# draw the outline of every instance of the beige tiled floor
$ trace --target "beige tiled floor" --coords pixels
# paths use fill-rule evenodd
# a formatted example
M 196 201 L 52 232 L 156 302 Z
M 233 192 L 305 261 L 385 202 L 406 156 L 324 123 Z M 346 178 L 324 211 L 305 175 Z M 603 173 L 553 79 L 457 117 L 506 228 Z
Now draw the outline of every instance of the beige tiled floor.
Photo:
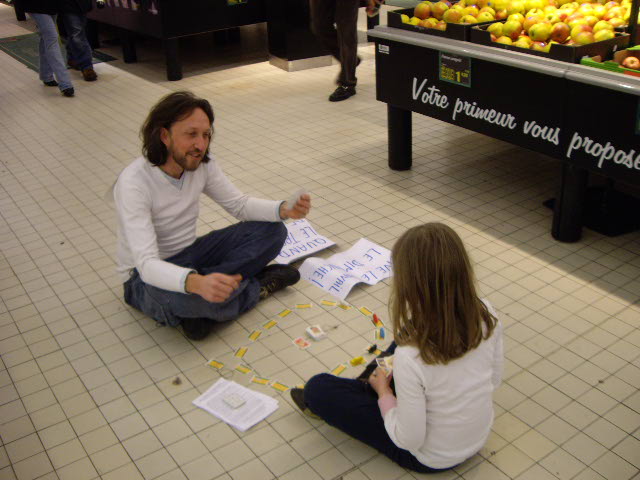
M 120 283 L 114 271 L 115 221 L 112 206 L 103 196 L 120 170 L 140 153 L 138 130 L 151 105 L 166 92 L 186 87 L 212 101 L 217 116 L 213 152 L 239 187 L 256 195 L 284 199 L 301 184 L 315 196 L 310 222 L 339 244 L 332 251 L 341 251 L 363 236 L 388 247 L 407 227 L 435 219 L 453 225 L 470 247 L 482 292 L 497 306 L 506 328 L 506 381 L 495 395 L 496 421 L 489 441 L 480 453 L 453 471 L 430 477 L 441 480 L 603 480 L 640 480 L 640 233 L 610 239 L 587 230 L 578 244 L 560 244 L 550 237 L 551 214 L 540 203 L 554 194 L 559 164 L 542 156 L 424 117 L 414 116 L 414 169 L 395 173 L 386 166 L 386 107 L 375 100 L 373 48 L 363 44 L 357 96 L 339 105 L 327 102 L 336 66 L 287 74 L 268 64 L 264 44 L 264 25 L 243 30 L 242 44 L 211 48 L 208 39 L 186 42 L 185 80 L 173 84 L 164 79 L 162 57 L 153 42 L 142 42 L 139 64 L 126 65 L 119 61 L 96 65 L 101 79 L 93 85 L 76 80 L 77 98 L 68 99 L 41 85 L 34 73 L 0 52 L 0 479 L 227 479 L 384 480 L 424 478 L 405 471 L 354 439 L 294 411 L 288 396 L 254 384 L 250 387 L 279 398 L 279 411 L 244 434 L 195 408 L 190 402 L 221 375 L 204 364 L 213 357 L 233 366 L 235 348 L 250 343 L 246 336 L 288 306 L 311 301 L 312 309 L 295 311 L 251 345 L 244 362 L 263 376 L 293 385 L 350 359 L 372 340 L 370 325 L 359 312 L 321 306 L 325 294 L 304 282 L 273 297 L 234 323 L 220 326 L 206 341 L 191 343 L 177 329 L 163 328 L 122 304 Z M 373 287 L 356 288 L 348 300 L 386 316 L 388 281 Z M 329 338 L 303 352 L 289 343 L 313 322 L 332 327 Z M 200 232 L 228 224 L 232 220 L 210 201 L 203 199 Z M 34 25 L 17 23 L 10 8 L 0 4 L 0 38 L 29 32 Z M 222 375 L 247 385 L 249 377 L 225 368 Z M 104 49 L 118 56 L 118 50 L 106 44 Z

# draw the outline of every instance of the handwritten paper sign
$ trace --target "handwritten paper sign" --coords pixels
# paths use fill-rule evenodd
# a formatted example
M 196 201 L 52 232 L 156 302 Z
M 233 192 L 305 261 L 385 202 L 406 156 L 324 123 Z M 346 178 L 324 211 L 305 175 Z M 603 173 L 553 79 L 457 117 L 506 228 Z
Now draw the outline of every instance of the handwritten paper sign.
M 287 224 L 288 234 L 282 250 L 275 260 L 276 263 L 283 264 L 288 264 L 296 260 L 335 245 L 335 243 L 318 233 L 305 218 Z
M 301 277 L 338 298 L 344 300 L 354 285 L 361 282 L 373 285 L 392 275 L 391 254 L 389 250 L 363 238 L 347 251 L 336 254 L 327 259 L 315 258 L 308 258 L 302 265 L 299 270 Z

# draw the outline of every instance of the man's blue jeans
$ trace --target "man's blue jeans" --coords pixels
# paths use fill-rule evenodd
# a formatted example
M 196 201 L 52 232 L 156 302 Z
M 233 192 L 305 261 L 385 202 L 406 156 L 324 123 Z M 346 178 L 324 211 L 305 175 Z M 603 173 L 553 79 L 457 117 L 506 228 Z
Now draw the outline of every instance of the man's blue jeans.
M 36 23 L 40 37 L 39 46 L 39 77 L 44 83 L 55 79 L 58 82 L 60 91 L 73 87 L 70 76 L 67 70 L 66 62 L 64 60 L 60 49 L 58 33 L 55 20 L 55 15 L 35 13 L 29 13 Z
M 67 35 L 66 47 L 68 60 L 75 62 L 75 65 L 81 70 L 92 67 L 92 50 L 86 36 L 86 25 L 87 19 L 85 14 L 69 13 L 62 13 L 61 16 Z
M 238 289 L 223 303 L 212 303 L 195 294 L 187 294 L 160 289 L 144 283 L 134 268 L 131 278 L 124 284 L 124 296 L 126 303 L 139 310 L 163 325 L 177 326 L 182 318 L 205 318 L 217 322 L 233 320 L 256 305 L 259 299 L 260 284 L 255 276 L 272 260 L 280 253 L 287 235 L 287 229 L 282 222 L 243 222 L 210 233 L 199 238 L 190 246 L 165 261 L 196 270 L 199 274 L 206 275 L 212 273 L 241 274 L 243 279 Z
M 409 451 L 400 448 L 393 443 L 386 430 L 378 404 L 378 396 L 369 384 L 360 380 L 343 378 L 324 373 L 312 377 L 304 386 L 305 402 L 312 412 L 319 416 L 329 424 L 370 446 L 374 448 L 402 467 L 421 473 L 436 473 L 444 470 L 433 469 L 420 463 Z M 394 341 L 387 350 L 390 354 L 395 350 L 396 345 Z

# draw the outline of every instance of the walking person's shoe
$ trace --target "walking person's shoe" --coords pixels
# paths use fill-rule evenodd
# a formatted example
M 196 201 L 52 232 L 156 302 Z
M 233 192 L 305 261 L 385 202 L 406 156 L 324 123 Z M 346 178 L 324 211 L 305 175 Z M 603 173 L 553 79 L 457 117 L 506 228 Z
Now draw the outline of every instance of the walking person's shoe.
M 58 84 L 56 80 L 52 80 L 48 81 L 43 81 L 43 84 L 46 86 L 53 87 L 58 86 Z
M 334 102 L 342 101 L 347 99 L 356 94 L 355 86 L 338 86 L 334 92 L 329 96 L 329 101 Z
M 88 67 L 88 68 L 83 69 L 81 73 L 85 81 L 96 81 L 98 77 L 96 72 L 95 71 L 92 67 Z
M 261 300 L 268 298 L 272 294 L 296 283 L 300 280 L 300 275 L 297 269 L 289 265 L 283 265 L 276 264 L 266 266 L 256 277 L 260 285 L 260 292 L 259 296 Z
M 183 330 L 184 334 L 188 339 L 197 341 L 203 339 L 210 333 L 212 326 L 212 322 L 207 319 L 201 318 L 181 318 L 181 323 Z
M 75 93 L 74 89 L 73 87 L 69 87 L 69 88 L 62 90 L 62 94 L 66 97 L 74 97 Z
M 291 397 L 296 406 L 306 415 L 312 418 L 316 419 L 320 419 L 322 418 L 315 414 L 309 409 L 304 400 L 304 389 L 300 388 L 291 388 L 290 393 Z

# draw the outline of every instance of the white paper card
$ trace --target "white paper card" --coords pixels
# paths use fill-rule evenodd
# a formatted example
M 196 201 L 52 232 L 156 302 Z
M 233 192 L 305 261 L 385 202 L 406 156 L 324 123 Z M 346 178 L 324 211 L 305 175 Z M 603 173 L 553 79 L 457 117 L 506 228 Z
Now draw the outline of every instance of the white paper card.
M 334 255 L 327 259 L 315 258 L 310 258 L 304 261 L 299 270 L 301 277 L 328 292 L 343 301 L 356 283 L 362 282 L 373 285 L 386 278 L 392 276 L 391 251 L 366 239 L 362 238 L 352 247 L 348 250 Z
M 305 219 L 301 219 L 287 224 L 288 234 L 281 252 L 276 258 L 275 262 L 281 264 L 288 264 L 296 260 L 315 253 L 334 245 L 336 243 L 317 233 L 313 226 Z
M 244 432 L 277 410 L 278 406 L 277 400 L 258 392 L 253 391 L 236 383 L 221 378 L 211 387 L 191 403 L 219 418 L 230 425 Z M 235 394 L 243 400 L 244 404 L 236 408 L 231 408 L 224 399 Z

